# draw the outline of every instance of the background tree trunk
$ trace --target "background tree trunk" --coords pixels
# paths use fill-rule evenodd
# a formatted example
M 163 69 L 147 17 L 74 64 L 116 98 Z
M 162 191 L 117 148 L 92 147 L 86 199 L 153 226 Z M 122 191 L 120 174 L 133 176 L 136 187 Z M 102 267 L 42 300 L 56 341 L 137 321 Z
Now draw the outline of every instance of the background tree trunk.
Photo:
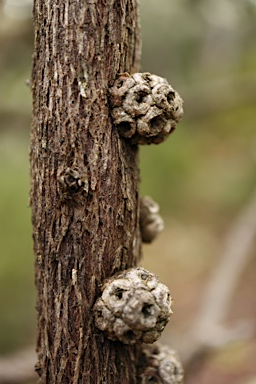
M 139 177 L 137 155 L 137 147 L 120 138 L 111 124 L 107 94 L 108 87 L 112 85 L 117 73 L 138 71 L 139 50 L 140 50 L 137 0 L 34 0 L 35 47 L 32 74 L 33 116 L 31 140 L 31 199 L 34 245 L 36 257 L 35 267 L 37 288 L 38 334 L 37 346 L 38 356 L 37 370 L 42 383 L 87 383 L 136 383 L 134 347 L 107 340 L 95 327 L 92 309 L 104 279 L 117 271 L 136 265 L 140 255 L 141 243 L 138 222 Z

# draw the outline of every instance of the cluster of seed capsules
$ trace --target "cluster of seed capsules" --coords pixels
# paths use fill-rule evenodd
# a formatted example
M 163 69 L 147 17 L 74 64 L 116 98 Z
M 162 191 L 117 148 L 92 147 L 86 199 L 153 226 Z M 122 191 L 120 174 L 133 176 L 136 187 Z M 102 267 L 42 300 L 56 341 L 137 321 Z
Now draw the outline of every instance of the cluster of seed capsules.
M 102 294 L 95 306 L 96 323 L 99 328 L 104 331 L 109 339 L 115 340 L 117 339 L 126 344 L 134 344 L 139 342 L 152 343 L 158 339 L 169 319 L 172 312 L 171 305 L 171 299 L 169 290 L 164 284 L 160 283 L 156 275 L 140 267 L 126 270 L 115 275 L 107 280 L 104 285 Z
M 158 144 L 164 141 L 176 127 L 177 124 L 183 115 L 183 102 L 180 96 L 164 78 L 148 73 L 138 73 L 131 75 L 124 73 L 119 76 L 114 83 L 113 87 L 109 88 L 111 111 L 113 123 L 118 129 L 120 135 L 131 140 L 131 144 Z
M 137 384 L 155 383 L 160 384 L 183 384 L 183 369 L 177 353 L 170 348 L 156 344 L 150 345 L 157 341 L 169 320 L 172 313 L 172 300 L 169 289 L 159 281 L 157 276 L 141 267 L 137 267 L 122 271 L 107 279 L 102 286 L 102 291 L 94 306 L 94 310 L 96 325 L 111 340 L 118 340 L 125 344 L 143 344 L 139 350 L 139 363 L 137 367 Z M 109 90 L 109 99 L 113 124 L 122 138 L 130 141 L 131 145 L 142 144 L 158 144 L 164 141 L 176 127 L 183 114 L 183 102 L 179 95 L 168 83 L 164 78 L 148 73 L 138 73 L 131 75 L 124 73 L 119 75 L 113 85 Z M 164 227 L 163 220 L 159 214 L 159 205 L 147 196 L 140 199 L 140 229 L 142 241 L 150 244 Z

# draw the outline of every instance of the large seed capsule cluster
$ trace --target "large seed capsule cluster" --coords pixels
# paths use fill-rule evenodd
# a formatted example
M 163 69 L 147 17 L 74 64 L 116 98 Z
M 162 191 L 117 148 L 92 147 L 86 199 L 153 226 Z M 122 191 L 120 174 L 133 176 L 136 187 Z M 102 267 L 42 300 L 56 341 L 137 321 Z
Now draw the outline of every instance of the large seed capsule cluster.
M 130 76 L 127 72 L 119 75 L 114 84 L 109 90 L 113 122 L 117 128 L 121 136 L 130 139 L 133 144 L 149 144 L 153 143 L 157 144 L 163 142 L 175 128 L 183 113 L 183 101 L 179 95 L 168 83 L 166 79 L 149 73 L 137 73 Z
M 94 308 L 97 327 L 106 333 L 107 338 L 114 340 L 119 340 L 126 344 L 134 344 L 139 342 L 152 343 L 158 339 L 167 323 L 172 312 L 171 307 L 171 299 L 169 290 L 166 286 L 159 282 L 157 276 L 142 268 L 133 268 L 122 272 L 112 277 L 105 282 L 101 296 L 97 301 Z

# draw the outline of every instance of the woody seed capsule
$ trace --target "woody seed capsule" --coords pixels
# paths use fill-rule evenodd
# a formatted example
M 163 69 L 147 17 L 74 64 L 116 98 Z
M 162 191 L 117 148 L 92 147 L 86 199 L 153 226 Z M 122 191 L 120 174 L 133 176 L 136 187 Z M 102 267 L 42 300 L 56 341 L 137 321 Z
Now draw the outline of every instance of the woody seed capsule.
M 165 140 L 176 127 L 183 114 L 183 101 L 179 95 L 168 83 L 166 79 L 149 73 L 138 73 L 131 75 L 124 73 L 119 75 L 114 84 L 109 90 L 112 119 L 121 136 L 130 139 L 132 144 L 149 144 L 153 143 L 158 144 Z
M 157 276 L 142 268 L 133 268 L 119 273 L 107 280 L 104 284 L 101 297 L 97 300 L 94 308 L 96 323 L 97 327 L 103 331 L 109 339 L 115 340 L 119 340 L 126 344 L 133 344 L 141 342 L 148 343 L 152 343 L 158 339 L 166 325 L 172 313 L 171 306 L 171 299 L 169 289 L 164 285 L 159 282 Z

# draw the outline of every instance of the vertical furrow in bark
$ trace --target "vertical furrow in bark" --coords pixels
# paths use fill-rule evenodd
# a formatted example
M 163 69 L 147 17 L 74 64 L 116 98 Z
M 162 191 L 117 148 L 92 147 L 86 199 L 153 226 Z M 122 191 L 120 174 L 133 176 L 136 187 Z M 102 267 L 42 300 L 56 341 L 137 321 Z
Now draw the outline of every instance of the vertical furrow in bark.
M 138 10 L 136 0 L 87 1 L 63 0 L 34 0 L 35 48 L 32 74 L 33 116 L 31 138 L 31 200 L 36 273 L 38 324 L 38 361 L 37 368 L 41 383 L 49 384 L 60 383 L 112 383 L 132 384 L 136 382 L 134 355 L 134 347 L 107 340 L 95 327 L 92 310 L 104 279 L 119 270 L 136 265 L 140 257 L 140 242 L 138 218 L 139 178 L 137 148 L 120 139 L 112 126 L 109 110 L 107 90 L 119 72 L 138 70 L 139 46 Z M 81 188 L 74 194 L 72 190 L 64 190 L 63 177 L 71 170 L 75 171 L 88 187 Z

